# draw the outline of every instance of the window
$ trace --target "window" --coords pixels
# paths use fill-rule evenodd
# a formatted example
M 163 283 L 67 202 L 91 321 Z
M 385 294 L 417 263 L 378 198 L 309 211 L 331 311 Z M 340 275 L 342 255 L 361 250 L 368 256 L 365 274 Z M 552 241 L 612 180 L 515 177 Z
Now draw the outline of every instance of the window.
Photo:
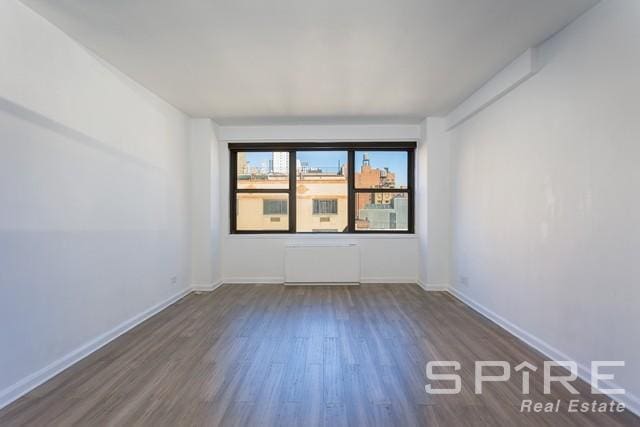
M 413 233 L 414 203 L 414 156 L 415 142 L 407 143 L 322 143 L 230 144 L 230 233 Z
M 236 176 L 237 188 L 245 190 L 252 189 L 287 189 L 289 186 L 289 173 L 288 169 L 289 157 L 289 152 L 239 152 L 237 156 L 237 171 Z
M 289 197 L 287 193 L 242 192 L 237 194 L 237 210 L 235 219 L 236 231 L 241 232 L 259 230 L 285 232 L 289 229 L 288 209 Z
M 310 232 L 314 233 L 325 232 L 348 232 L 349 221 L 348 216 L 348 150 L 327 150 L 325 151 L 296 151 L 296 171 L 295 184 L 296 206 L 296 232 Z
M 335 214 L 334 215 L 338 213 L 338 203 L 337 199 L 327 200 L 317 199 L 313 199 L 313 215 Z
M 263 215 L 287 215 L 287 208 L 288 202 L 287 200 L 267 199 L 263 199 Z
M 356 159 L 360 159 L 360 164 L 355 173 L 355 190 L 356 209 L 355 230 L 360 231 L 409 231 L 409 200 L 408 169 L 404 166 L 408 164 L 408 151 L 379 151 L 375 152 L 355 151 Z
M 357 207 L 356 216 L 356 230 L 408 230 L 409 226 L 408 214 L 409 212 L 409 201 L 407 197 L 407 193 L 374 193 L 358 192 L 356 195 L 356 203 Z

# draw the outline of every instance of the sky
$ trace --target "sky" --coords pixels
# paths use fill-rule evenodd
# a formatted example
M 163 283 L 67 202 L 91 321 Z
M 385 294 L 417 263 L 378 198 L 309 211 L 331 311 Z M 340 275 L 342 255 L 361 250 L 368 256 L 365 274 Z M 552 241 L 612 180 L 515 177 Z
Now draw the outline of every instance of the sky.
M 338 164 L 343 165 L 347 163 L 347 152 L 337 151 L 317 151 L 313 152 L 309 151 L 298 151 L 296 154 L 298 160 L 303 164 L 306 162 L 310 168 L 319 168 L 329 172 L 338 172 Z
M 396 181 L 397 185 L 407 187 L 407 153 L 403 151 L 355 151 L 356 173 L 361 167 L 364 153 L 368 153 L 372 168 L 381 168 L 388 167 L 390 171 L 396 173 Z M 309 167 L 314 168 L 320 168 L 326 171 L 337 171 L 338 163 L 341 165 L 347 163 L 347 152 L 343 151 L 298 151 L 296 154 L 299 161 L 303 163 L 307 162 Z M 251 167 L 267 167 L 269 161 L 272 157 L 272 152 L 246 152 L 246 159 L 249 163 Z
M 407 152 L 401 151 L 389 151 L 385 152 L 381 151 L 355 151 L 355 168 L 356 172 L 360 169 L 363 159 L 363 155 L 367 153 L 370 161 L 371 167 L 382 169 L 386 167 L 392 172 L 396 173 L 396 186 L 407 187 Z

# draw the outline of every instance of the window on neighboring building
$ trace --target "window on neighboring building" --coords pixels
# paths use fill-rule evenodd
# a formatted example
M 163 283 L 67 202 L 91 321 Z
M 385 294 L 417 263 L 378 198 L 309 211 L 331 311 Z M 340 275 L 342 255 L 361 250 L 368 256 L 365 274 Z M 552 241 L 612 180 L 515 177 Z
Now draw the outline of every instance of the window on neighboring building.
M 265 233 L 272 232 L 303 233 L 340 232 L 363 233 L 412 233 L 414 212 L 414 155 L 415 143 L 312 143 L 244 144 L 229 144 L 231 156 L 230 220 L 232 233 Z
M 319 233 L 324 232 L 348 232 L 348 150 L 326 150 L 324 151 L 295 151 L 296 165 L 295 187 L 296 209 L 296 232 L 302 233 L 307 232 Z
M 324 200 L 322 199 L 313 199 L 313 215 L 334 214 L 338 214 L 338 203 L 337 199 Z
M 249 232 L 259 230 L 277 232 L 287 232 L 289 229 L 288 209 L 289 197 L 288 193 L 273 193 L 255 192 L 257 190 L 248 190 L 253 192 L 240 192 L 236 195 L 237 205 L 235 219 L 234 221 L 236 232 Z
M 287 210 L 288 200 L 281 200 L 263 199 L 263 215 L 287 215 Z

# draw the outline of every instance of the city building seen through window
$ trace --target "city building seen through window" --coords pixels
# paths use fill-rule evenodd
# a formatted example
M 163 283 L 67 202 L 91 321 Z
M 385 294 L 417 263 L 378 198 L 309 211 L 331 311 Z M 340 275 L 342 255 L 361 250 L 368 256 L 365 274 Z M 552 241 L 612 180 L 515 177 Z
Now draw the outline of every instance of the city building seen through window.
M 230 144 L 232 165 L 231 188 L 231 233 L 293 232 L 302 233 L 413 232 L 413 145 L 408 144 L 402 147 L 383 148 L 362 146 L 341 148 L 336 144 L 330 148 L 322 147 L 316 150 L 312 148 L 280 145 L 269 151 L 269 145 L 261 145 L 245 151 L 242 144 Z

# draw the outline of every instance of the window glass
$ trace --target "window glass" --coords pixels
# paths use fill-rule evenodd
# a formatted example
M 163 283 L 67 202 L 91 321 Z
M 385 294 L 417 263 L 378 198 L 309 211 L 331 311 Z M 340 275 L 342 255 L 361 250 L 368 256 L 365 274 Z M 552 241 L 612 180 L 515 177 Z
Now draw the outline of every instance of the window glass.
M 313 199 L 313 215 L 332 214 L 338 214 L 338 203 L 337 199 Z
M 288 205 L 288 200 L 263 199 L 263 215 L 287 215 Z
M 408 230 L 408 223 L 409 201 L 407 193 L 380 192 L 370 193 L 360 192 L 356 194 L 356 216 L 355 227 L 357 231 L 370 230 Z
M 289 226 L 288 207 L 288 194 L 284 193 L 237 193 L 236 226 L 237 230 L 245 231 L 256 230 L 288 230 Z
M 289 152 L 237 152 L 237 189 L 287 189 L 289 186 Z
M 413 203 L 413 175 L 409 169 L 413 163 L 415 143 L 401 143 L 390 145 L 379 143 L 345 143 L 319 144 L 317 149 L 308 150 L 310 145 L 303 143 L 271 143 L 228 144 L 236 163 L 231 168 L 231 184 L 236 190 L 231 196 L 231 232 L 292 232 L 305 233 L 336 232 L 413 232 L 411 207 Z
M 355 151 L 355 187 L 360 189 L 375 188 L 388 188 L 392 189 L 397 188 L 402 189 L 407 188 L 407 181 L 408 159 L 406 151 Z
M 342 232 L 348 230 L 348 185 L 347 176 L 348 172 L 346 151 L 297 151 L 296 156 L 296 231 L 301 232 Z

